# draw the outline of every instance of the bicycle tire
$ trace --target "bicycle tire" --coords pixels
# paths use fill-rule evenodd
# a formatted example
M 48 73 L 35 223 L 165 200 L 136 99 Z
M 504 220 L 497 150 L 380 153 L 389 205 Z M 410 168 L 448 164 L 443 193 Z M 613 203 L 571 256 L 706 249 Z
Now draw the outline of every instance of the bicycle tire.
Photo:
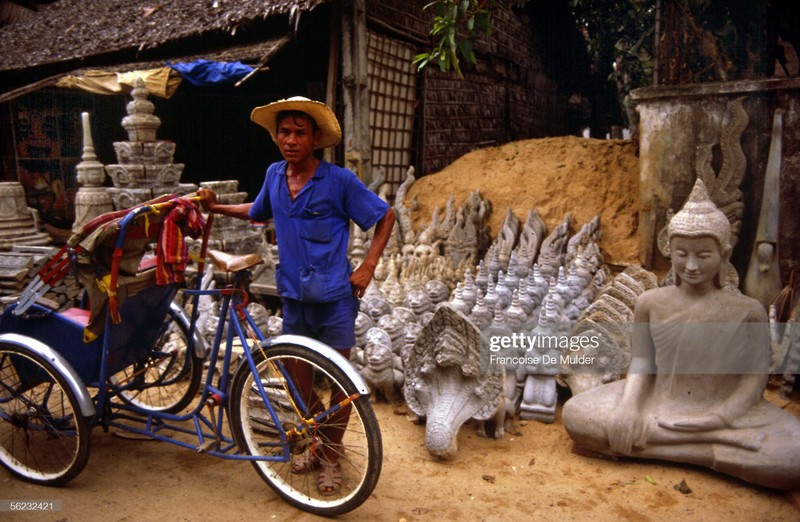
M 332 445 L 324 430 L 336 429 L 332 416 L 321 420 L 316 431 L 290 447 L 290 461 L 251 461 L 261 477 L 288 503 L 302 510 L 322 516 L 334 516 L 349 512 L 361 505 L 371 494 L 379 478 L 382 465 L 382 442 L 378 422 L 367 396 L 361 396 L 352 402 L 352 408 L 341 444 Z M 306 347 L 288 344 L 271 346 L 263 352 L 259 349 L 254 350 L 253 355 L 259 375 L 284 426 L 289 427 L 297 424 L 297 415 L 289 405 L 282 387 L 275 385 L 283 380 L 276 376 L 264 358 L 264 353 L 273 364 L 297 361 L 310 365 L 315 390 L 324 397 L 325 406 L 337 388 L 341 390 L 350 397 L 358 391 L 341 369 L 325 357 Z M 242 452 L 251 455 L 279 454 L 285 450 L 279 443 L 278 431 L 254 385 L 253 375 L 248 364 L 244 363 L 237 370 L 231 385 L 230 413 L 232 433 Z M 317 489 L 317 472 L 296 473 L 292 471 L 292 463 L 297 461 L 302 444 L 315 443 L 309 451 L 329 449 L 337 455 L 342 471 L 342 487 L 336 495 L 324 495 Z M 328 383 L 327 391 L 320 391 L 320 383 Z
M 113 375 L 111 381 L 121 387 L 119 397 L 126 403 L 137 407 L 147 412 L 178 413 L 189 405 L 194 399 L 201 385 L 203 360 L 196 355 L 189 342 L 189 326 L 170 309 L 166 315 L 159 336 L 154 343 L 146 359 L 130 366 Z
M 82 415 L 78 400 L 65 378 L 47 359 L 22 346 L 0 342 L 0 463 L 13 475 L 28 482 L 51 486 L 63 485 L 79 474 L 86 465 L 89 453 L 90 427 L 88 419 Z

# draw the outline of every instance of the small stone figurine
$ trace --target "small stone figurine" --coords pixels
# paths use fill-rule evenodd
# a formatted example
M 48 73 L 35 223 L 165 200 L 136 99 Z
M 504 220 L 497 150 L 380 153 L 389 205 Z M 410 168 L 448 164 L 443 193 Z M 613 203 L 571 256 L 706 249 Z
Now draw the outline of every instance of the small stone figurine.
M 367 340 L 363 355 L 364 365 L 360 371 L 366 382 L 373 389 L 372 402 L 377 401 L 375 391 L 380 392 L 388 403 L 394 402 L 394 395 L 395 389 L 400 389 L 403 384 L 403 371 L 397 367 L 402 367 L 399 355 L 395 355 L 392 350 L 392 341 L 388 333 L 380 328 L 372 327 L 366 334 Z

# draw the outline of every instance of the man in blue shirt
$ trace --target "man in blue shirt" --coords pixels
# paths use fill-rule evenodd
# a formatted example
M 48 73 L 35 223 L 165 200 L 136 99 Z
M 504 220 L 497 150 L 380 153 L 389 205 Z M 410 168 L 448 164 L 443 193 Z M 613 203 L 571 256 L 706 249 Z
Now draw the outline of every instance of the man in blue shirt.
M 340 351 L 347 359 L 355 342 L 354 326 L 359 307 L 358 298 L 363 296 L 390 235 L 396 217 L 389 205 L 372 192 L 350 171 L 321 160 L 314 155 L 314 150 L 339 144 L 341 137 L 341 129 L 334 113 L 327 105 L 299 96 L 255 108 L 250 119 L 269 130 L 284 159 L 269 166 L 260 192 L 252 203 L 233 205 L 219 204 L 214 193 L 204 189 L 198 191 L 206 210 L 224 215 L 258 221 L 273 219 L 278 244 L 279 260 L 276 270 L 276 281 L 283 308 L 283 333 L 303 335 L 317 339 Z M 341 443 L 344 428 L 326 434 L 332 443 L 316 454 L 308 454 L 293 463 L 292 470 L 298 474 L 320 468 L 318 487 L 323 494 L 335 494 L 340 489 L 342 480 L 335 446 Z M 373 239 L 363 262 L 353 271 L 347 256 L 350 220 L 365 230 L 375 226 Z M 300 385 L 309 391 L 309 404 L 319 403 L 312 390 L 310 372 L 298 367 L 293 370 Z M 351 410 L 342 408 L 343 426 Z

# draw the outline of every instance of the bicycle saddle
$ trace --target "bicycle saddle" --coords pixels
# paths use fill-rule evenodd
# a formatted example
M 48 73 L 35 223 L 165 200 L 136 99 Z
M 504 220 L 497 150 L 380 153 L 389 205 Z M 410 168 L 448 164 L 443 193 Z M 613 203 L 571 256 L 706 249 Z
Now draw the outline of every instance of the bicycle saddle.
M 216 250 L 208 250 L 208 256 L 217 268 L 226 272 L 236 272 L 242 270 L 247 269 L 264 262 L 260 254 L 254 253 L 238 255 L 230 254 Z

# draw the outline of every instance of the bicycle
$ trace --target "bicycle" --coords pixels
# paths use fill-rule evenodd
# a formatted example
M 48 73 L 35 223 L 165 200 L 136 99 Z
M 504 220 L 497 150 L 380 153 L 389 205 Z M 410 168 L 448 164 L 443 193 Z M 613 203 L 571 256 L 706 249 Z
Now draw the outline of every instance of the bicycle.
M 204 230 L 196 287 L 182 290 L 193 305 L 190 315 L 174 301 L 178 284 L 151 285 L 147 269 L 126 275 L 124 266 L 141 262 L 140 249 L 151 240 L 173 209 L 194 204 L 194 200 L 168 196 L 123 212 L 105 215 L 92 222 L 77 247 L 66 246 L 49 261 L 17 302 L 8 307 L 0 318 L 0 463 L 16 477 L 42 485 L 63 485 L 79 474 L 88 462 L 90 430 L 99 425 L 178 445 L 198 452 L 227 459 L 250 461 L 260 475 L 287 503 L 308 512 L 331 517 L 354 510 L 370 497 L 381 473 L 382 445 L 378 423 L 368 399 L 369 389 L 348 361 L 334 350 L 318 341 L 289 334 L 266 339 L 246 309 L 251 268 L 263 261 L 257 254 L 235 255 L 205 250 L 212 214 Z M 86 344 L 83 337 L 98 327 L 97 312 L 80 308 L 56 311 L 36 301 L 43 291 L 65 274 L 65 266 L 76 263 L 76 252 L 86 255 L 86 238 L 106 234 L 89 256 L 93 262 L 82 271 L 91 273 L 107 302 L 94 296 L 93 306 L 105 308 L 103 333 Z M 220 317 L 210 349 L 196 330 L 200 296 L 220 298 Z M 318 489 L 310 469 L 297 469 L 326 459 L 338 461 L 343 481 L 336 494 Z M 200 280 L 206 255 L 230 283 L 218 289 L 200 289 Z M 237 362 L 233 350 L 237 340 L 245 349 Z M 97 260 L 110 257 L 107 270 L 98 270 Z M 222 369 L 214 364 L 222 350 Z M 203 379 L 203 360 L 211 361 Z

